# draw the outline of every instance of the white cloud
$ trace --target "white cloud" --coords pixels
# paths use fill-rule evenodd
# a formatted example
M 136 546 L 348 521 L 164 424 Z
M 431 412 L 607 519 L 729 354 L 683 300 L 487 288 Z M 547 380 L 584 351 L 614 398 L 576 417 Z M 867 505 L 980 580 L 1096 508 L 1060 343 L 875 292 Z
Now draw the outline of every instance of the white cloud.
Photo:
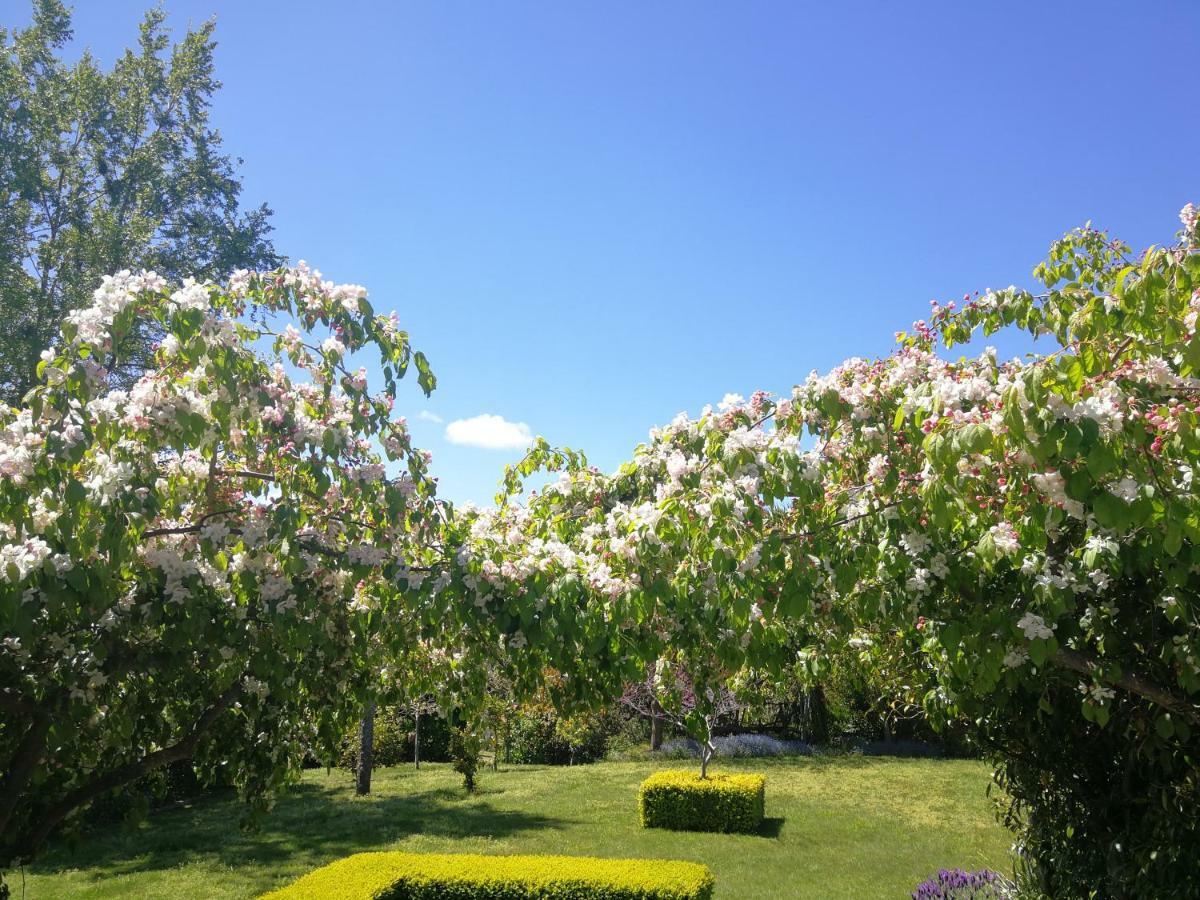
M 485 413 L 471 418 L 452 421 L 446 426 L 445 437 L 450 443 L 489 449 L 523 449 L 531 443 L 533 437 L 528 424 L 510 422 L 498 415 Z
M 417 417 L 420 420 L 438 424 L 440 424 L 444 421 L 442 417 L 428 410 L 423 409 L 418 412 Z

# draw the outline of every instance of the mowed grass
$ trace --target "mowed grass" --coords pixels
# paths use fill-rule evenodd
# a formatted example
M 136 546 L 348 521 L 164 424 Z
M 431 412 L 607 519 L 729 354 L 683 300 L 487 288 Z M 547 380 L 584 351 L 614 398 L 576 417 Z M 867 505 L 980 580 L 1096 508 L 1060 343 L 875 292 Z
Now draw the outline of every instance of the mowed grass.
M 941 867 L 1009 869 L 1010 836 L 995 820 L 986 792 L 990 774 L 983 762 L 850 757 L 722 761 L 716 770 L 760 771 L 767 775 L 767 822 L 759 835 L 720 835 L 642 829 L 637 823 L 636 790 L 641 780 L 663 764 L 636 762 L 567 767 L 509 766 L 482 774 L 480 795 L 466 798 L 458 775 L 445 765 L 404 766 L 377 771 L 371 798 L 354 798 L 352 778 L 344 772 L 311 771 L 283 797 L 255 834 L 239 831 L 239 803 L 230 796 L 211 796 L 186 807 L 161 810 L 135 829 L 112 828 L 92 835 L 74 847 L 56 846 L 26 873 L 26 900 L 109 898 L 250 898 L 288 882 L 311 869 L 357 851 L 385 849 L 438 852 L 541 853 L 686 859 L 706 863 L 715 874 L 719 900 L 742 898 L 905 898 L 920 879 Z

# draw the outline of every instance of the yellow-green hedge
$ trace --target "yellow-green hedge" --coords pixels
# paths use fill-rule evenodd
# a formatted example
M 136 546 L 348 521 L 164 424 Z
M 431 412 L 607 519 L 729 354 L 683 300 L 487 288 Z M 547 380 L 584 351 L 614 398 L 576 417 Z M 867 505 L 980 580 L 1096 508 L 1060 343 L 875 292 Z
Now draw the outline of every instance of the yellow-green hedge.
M 262 900 L 529 900 L 711 900 L 714 882 L 706 866 L 689 862 L 643 859 L 629 860 L 558 856 L 496 856 L 465 854 L 418 854 L 398 852 L 358 853 L 316 870 L 281 889 L 263 896 Z
M 754 774 L 710 774 L 703 779 L 693 771 L 668 770 L 655 773 L 643 782 L 639 791 L 639 813 L 642 826 L 686 830 L 733 832 L 753 832 L 760 828 L 764 816 L 765 796 L 765 777 Z

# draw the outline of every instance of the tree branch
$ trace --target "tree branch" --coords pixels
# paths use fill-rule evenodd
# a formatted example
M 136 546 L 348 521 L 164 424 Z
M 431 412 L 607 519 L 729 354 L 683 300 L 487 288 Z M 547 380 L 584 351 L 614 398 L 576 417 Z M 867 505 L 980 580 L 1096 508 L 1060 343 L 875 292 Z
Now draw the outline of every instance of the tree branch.
M 142 533 L 142 538 L 151 538 L 163 536 L 197 533 L 201 530 L 203 523 L 209 519 L 217 516 L 235 514 L 241 511 L 237 508 L 228 508 L 208 513 L 201 517 L 193 525 L 170 527 L 148 530 Z
M 1200 712 L 1195 703 L 1156 684 L 1141 674 L 1123 670 L 1121 677 L 1111 682 L 1112 685 L 1152 703 L 1195 724 L 1200 725 Z M 1082 652 L 1066 648 L 1060 648 L 1049 660 L 1063 668 L 1091 677 L 1102 664 L 1100 660 Z
M 205 733 L 242 693 L 242 681 L 239 677 L 213 704 L 200 715 L 189 732 L 175 744 L 150 753 L 140 760 L 122 765 L 68 794 L 46 810 L 20 845 L 20 856 L 30 859 L 54 829 L 75 810 L 108 792 L 129 783 L 146 774 L 165 765 L 190 758 Z

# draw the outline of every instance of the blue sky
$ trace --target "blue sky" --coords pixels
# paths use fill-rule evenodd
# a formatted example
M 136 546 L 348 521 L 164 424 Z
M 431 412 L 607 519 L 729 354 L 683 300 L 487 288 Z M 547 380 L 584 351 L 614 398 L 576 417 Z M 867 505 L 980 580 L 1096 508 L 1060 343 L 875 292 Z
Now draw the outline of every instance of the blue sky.
M 494 415 L 586 452 L 603 469 L 617 466 L 654 425 L 735 391 L 780 390 L 849 356 L 887 353 L 895 330 L 926 314 L 929 300 L 1031 280 L 1028 273 L 1053 238 L 1089 218 L 1138 246 L 1171 238 L 1180 205 L 1200 198 L 1195 158 L 1200 122 L 1194 114 L 1200 3 L 928 3 L 331 3 L 167 0 L 175 30 L 216 15 L 221 90 L 213 112 L 230 152 L 244 158 L 245 200 L 274 206 L 277 248 L 320 267 L 329 278 L 366 284 L 378 310 L 396 309 L 417 346 L 430 356 L 441 385 L 430 402 L 412 385 L 406 399 L 417 442 L 433 451 L 445 496 L 487 502 L 503 465 L 521 452 L 454 445 L 443 431 L 454 420 Z M 76 36 L 106 62 L 133 39 L 144 0 L 79 1 Z M 27 4 L 2 0 L 4 24 L 25 23 Z

